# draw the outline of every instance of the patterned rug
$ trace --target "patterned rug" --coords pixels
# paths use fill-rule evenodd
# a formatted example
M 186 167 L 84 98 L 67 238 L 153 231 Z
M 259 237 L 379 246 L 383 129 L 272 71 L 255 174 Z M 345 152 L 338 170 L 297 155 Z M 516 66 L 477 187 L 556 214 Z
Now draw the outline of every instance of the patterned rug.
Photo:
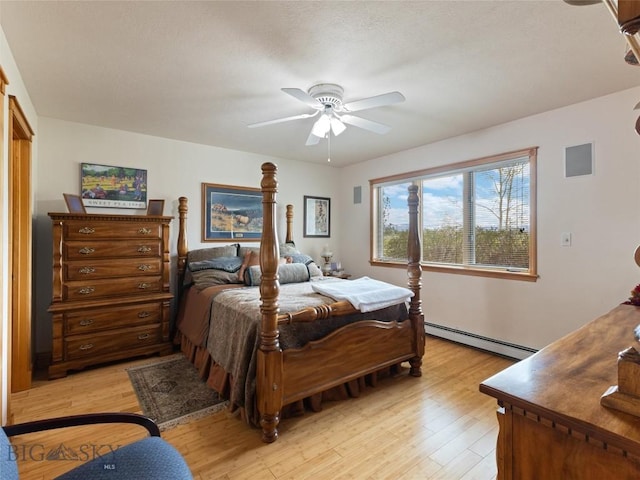
M 144 414 L 156 421 L 161 431 L 197 418 L 205 416 L 225 408 L 228 402 L 221 399 L 217 393 L 206 385 L 198 376 L 196 368 L 181 354 L 160 358 L 152 363 L 126 369 Z

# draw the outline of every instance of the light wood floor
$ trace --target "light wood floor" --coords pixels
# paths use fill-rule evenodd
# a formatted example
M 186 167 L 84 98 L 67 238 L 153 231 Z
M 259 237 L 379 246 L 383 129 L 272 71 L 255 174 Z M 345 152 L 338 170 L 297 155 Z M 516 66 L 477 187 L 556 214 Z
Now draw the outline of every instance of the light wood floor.
M 423 376 L 419 378 L 404 376 L 382 379 L 376 388 L 367 388 L 360 397 L 339 402 L 326 403 L 322 412 L 281 421 L 279 441 L 269 445 L 261 443 L 259 433 L 225 411 L 163 432 L 163 436 L 183 454 L 196 479 L 300 480 L 305 479 L 447 479 L 494 479 L 496 474 L 495 453 L 497 427 L 495 400 L 478 392 L 478 383 L 510 365 L 513 361 L 429 336 L 423 364 Z M 54 381 L 35 381 L 32 389 L 11 395 L 15 423 L 63 415 L 105 411 L 141 412 L 125 368 L 150 361 L 146 359 L 82 371 Z M 146 435 L 139 426 L 86 426 L 13 438 L 13 444 L 17 446 L 21 479 L 49 479 L 78 465 L 79 461 L 51 461 L 44 458 L 46 452 L 61 445 L 75 451 L 83 459 Z

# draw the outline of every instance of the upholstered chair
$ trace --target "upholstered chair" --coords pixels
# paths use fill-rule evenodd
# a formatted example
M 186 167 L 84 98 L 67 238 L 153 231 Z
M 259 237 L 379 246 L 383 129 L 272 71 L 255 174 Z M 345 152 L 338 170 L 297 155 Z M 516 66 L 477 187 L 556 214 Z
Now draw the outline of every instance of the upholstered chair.
M 121 480 L 172 480 L 193 479 L 192 475 L 184 459 L 174 447 L 160 437 L 159 429 L 153 420 L 142 415 L 126 413 L 100 413 L 54 418 L 7 426 L 0 428 L 0 480 L 18 480 L 18 462 L 19 452 L 14 449 L 9 439 L 13 436 L 48 430 L 93 424 L 116 423 L 131 423 L 139 425 L 147 429 L 149 436 L 93 459 L 57 477 L 56 480 Z

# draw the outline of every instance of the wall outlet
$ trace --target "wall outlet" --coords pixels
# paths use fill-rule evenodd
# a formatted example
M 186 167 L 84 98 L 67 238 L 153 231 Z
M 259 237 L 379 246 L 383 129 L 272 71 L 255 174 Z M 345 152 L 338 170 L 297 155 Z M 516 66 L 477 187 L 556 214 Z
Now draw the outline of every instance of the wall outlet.
M 565 232 L 561 234 L 561 246 L 568 247 L 572 246 L 571 245 L 571 233 Z

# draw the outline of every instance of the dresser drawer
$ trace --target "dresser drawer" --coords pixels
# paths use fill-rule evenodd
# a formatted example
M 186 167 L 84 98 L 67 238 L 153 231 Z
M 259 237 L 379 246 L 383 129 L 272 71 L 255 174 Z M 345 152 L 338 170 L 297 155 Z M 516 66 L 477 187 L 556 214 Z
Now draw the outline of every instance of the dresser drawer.
M 161 249 L 161 241 L 157 239 L 149 239 L 148 241 L 134 240 L 110 241 L 68 241 L 63 244 L 63 257 L 67 260 L 74 260 L 90 258 L 125 257 L 160 257 L 162 252 Z
M 64 313 L 64 335 L 87 334 L 103 330 L 124 328 L 129 327 L 159 323 L 161 320 L 162 303 L 146 303 L 131 306 L 119 307 L 111 307 L 87 309 L 80 312 Z
M 156 293 L 162 291 L 162 277 L 158 276 L 149 276 L 147 277 L 119 278 L 98 280 L 92 281 L 88 280 L 82 281 L 70 281 L 63 284 L 62 289 L 63 300 L 85 300 L 104 297 L 122 295 L 137 295 L 149 293 Z M 115 298 L 113 302 L 118 302 Z
M 161 341 L 161 324 L 154 324 L 146 326 L 135 327 L 86 335 L 70 336 L 65 338 L 65 344 L 66 358 L 70 360 L 92 356 L 97 356 L 107 353 L 155 344 Z
M 161 273 L 162 269 L 162 262 L 160 258 L 142 258 L 140 259 L 116 259 L 112 260 L 98 259 L 90 259 L 71 261 L 67 262 L 63 265 L 64 277 L 64 281 L 73 280 L 81 280 L 129 276 L 152 275 L 157 275 Z
M 151 223 L 133 222 L 129 223 L 122 222 L 114 229 L 114 222 L 102 222 L 89 220 L 87 221 L 69 221 L 64 224 L 64 237 L 70 240 L 93 239 L 109 239 L 109 240 L 121 238 L 161 238 L 161 225 Z

